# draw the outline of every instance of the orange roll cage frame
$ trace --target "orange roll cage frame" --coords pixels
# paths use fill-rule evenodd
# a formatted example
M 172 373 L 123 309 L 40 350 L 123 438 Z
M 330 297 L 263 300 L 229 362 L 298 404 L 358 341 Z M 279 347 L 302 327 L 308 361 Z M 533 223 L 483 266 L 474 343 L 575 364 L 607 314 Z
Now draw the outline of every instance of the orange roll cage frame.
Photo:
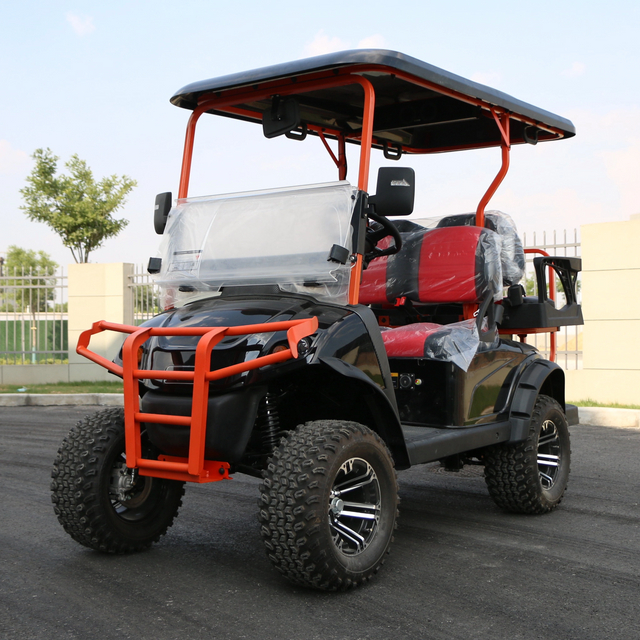
M 205 460 L 205 449 L 209 388 L 211 381 L 297 358 L 299 354 L 297 345 L 301 339 L 314 333 L 318 327 L 317 317 L 312 318 L 232 327 L 178 327 L 174 328 L 156 327 L 138 327 L 103 321 L 94 323 L 91 329 L 84 331 L 78 340 L 77 353 L 123 378 L 124 388 L 126 464 L 128 468 L 138 468 L 139 475 L 201 483 L 228 479 L 229 462 Z M 164 371 L 139 369 L 138 351 L 151 336 L 200 336 L 196 349 L 194 371 Z M 211 351 L 226 336 L 287 331 L 288 348 L 265 356 L 211 371 Z M 139 383 L 141 379 L 179 380 L 193 382 L 192 410 L 190 416 L 141 413 L 139 403 Z M 142 458 L 141 427 L 142 422 L 149 422 L 190 427 L 189 454 L 187 458 L 160 455 L 158 461 Z M 122 367 L 89 350 L 91 337 L 106 330 L 129 334 L 122 347 Z
M 335 71 L 311 74 L 305 79 L 291 78 L 263 83 L 256 86 L 227 90 L 216 95 L 208 94 L 201 96 L 189 119 L 186 131 L 178 196 L 179 200 L 188 197 L 196 125 L 201 115 L 207 111 L 216 110 L 232 114 L 248 116 L 256 120 L 261 119 L 262 113 L 236 106 L 244 103 L 268 98 L 274 95 L 288 95 L 327 88 L 358 84 L 364 89 L 364 99 L 362 129 L 359 135 L 349 136 L 353 140 L 359 142 L 361 147 L 358 180 L 358 190 L 367 191 L 373 135 L 375 100 L 375 91 L 372 83 L 360 74 L 370 70 L 367 65 L 350 68 L 348 72 Z M 502 155 L 502 163 L 498 173 L 479 203 L 476 213 L 476 226 L 484 226 L 484 215 L 485 207 L 508 173 L 510 153 L 510 118 L 514 115 L 505 111 L 501 111 L 481 100 L 471 98 L 460 93 L 394 70 L 394 75 L 405 76 L 414 83 L 465 102 L 489 110 L 500 132 L 500 144 Z M 310 125 L 309 129 L 318 135 L 337 167 L 340 181 L 346 179 L 347 169 L 345 146 L 347 136 L 343 132 Z M 358 304 L 363 257 L 357 254 L 350 283 L 348 298 L 350 304 Z M 326 133 L 338 139 L 338 158 L 332 151 L 326 139 Z M 535 124 L 555 135 L 561 135 L 561 131 Z M 520 120 L 530 122 L 526 117 L 516 116 Z

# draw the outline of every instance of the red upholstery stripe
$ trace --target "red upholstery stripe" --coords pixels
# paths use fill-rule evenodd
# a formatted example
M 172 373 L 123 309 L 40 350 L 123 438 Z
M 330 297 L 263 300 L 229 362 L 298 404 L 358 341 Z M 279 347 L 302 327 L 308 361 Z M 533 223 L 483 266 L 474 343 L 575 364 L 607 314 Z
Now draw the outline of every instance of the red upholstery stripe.
M 478 227 L 450 227 L 448 228 L 437 228 L 425 233 L 422 242 L 419 271 L 419 302 L 428 303 L 471 303 L 478 302 L 480 298 L 477 289 L 478 280 L 476 251 L 482 229 Z
M 389 302 L 387 298 L 387 256 L 373 260 L 362 274 L 359 296 L 359 302 L 362 304 L 386 304 Z

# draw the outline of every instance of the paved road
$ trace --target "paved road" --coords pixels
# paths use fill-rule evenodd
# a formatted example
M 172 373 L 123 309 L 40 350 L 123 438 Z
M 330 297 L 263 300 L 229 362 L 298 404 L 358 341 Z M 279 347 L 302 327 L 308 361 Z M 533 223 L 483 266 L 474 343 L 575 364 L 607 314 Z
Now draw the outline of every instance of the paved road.
M 536 517 L 505 515 L 495 507 L 474 467 L 456 475 L 443 473 L 434 466 L 416 468 L 400 474 L 402 500 L 400 526 L 391 556 L 375 583 L 347 594 L 325 594 L 292 587 L 272 569 L 262 548 L 256 517 L 257 480 L 239 475 L 234 481 L 205 486 L 188 485 L 183 508 L 175 525 L 152 551 L 130 556 L 105 556 L 79 546 L 64 533 L 53 514 L 48 491 L 50 467 L 59 442 L 76 419 L 93 410 L 89 407 L 0 407 L 0 635 L 2 639 L 132 638 L 161 640 L 232 639 L 464 639 L 634 639 L 640 638 L 640 495 L 640 430 L 579 426 L 572 428 L 574 461 L 569 491 L 559 510 L 549 515 Z

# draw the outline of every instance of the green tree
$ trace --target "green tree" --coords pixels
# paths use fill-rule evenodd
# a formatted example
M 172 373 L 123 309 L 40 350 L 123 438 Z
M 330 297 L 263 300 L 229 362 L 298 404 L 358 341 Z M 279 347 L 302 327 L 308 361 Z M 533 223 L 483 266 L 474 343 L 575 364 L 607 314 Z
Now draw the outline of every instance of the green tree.
M 70 249 L 76 262 L 87 263 L 89 255 L 103 244 L 105 240 L 117 235 L 129 222 L 125 219 L 116 219 L 111 215 L 125 204 L 126 197 L 137 183 L 129 177 L 112 175 L 96 182 L 90 168 L 75 153 L 66 164 L 70 175 L 56 175 L 58 159 L 50 150 L 37 149 L 32 156 L 36 163 L 32 172 L 27 178 L 27 186 L 20 190 L 25 203 L 22 207 L 29 219 L 45 223 L 60 236 L 64 245 Z
M 46 252 L 29 250 L 12 245 L 8 248 L 7 257 L 3 264 L 2 293 L 1 297 L 2 301 L 0 306 L 4 311 L 23 312 L 29 312 L 35 316 L 36 313 L 48 310 L 50 301 L 55 300 L 55 281 L 53 277 L 58 266 Z

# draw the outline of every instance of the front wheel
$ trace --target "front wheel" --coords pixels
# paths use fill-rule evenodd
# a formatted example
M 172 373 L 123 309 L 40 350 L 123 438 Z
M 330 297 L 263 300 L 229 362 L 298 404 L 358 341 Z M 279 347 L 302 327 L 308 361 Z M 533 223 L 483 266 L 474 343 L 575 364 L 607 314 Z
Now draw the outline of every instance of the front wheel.
M 531 420 L 527 439 L 522 443 L 498 445 L 489 449 L 485 456 L 485 480 L 491 496 L 497 505 L 507 511 L 516 513 L 539 514 L 551 511 L 561 502 L 567 485 L 570 469 L 570 440 L 568 426 L 565 415 L 557 401 L 545 395 L 540 395 L 535 404 Z
M 59 449 L 53 468 L 51 486 L 54 509 L 59 521 L 70 536 L 82 545 L 108 553 L 123 553 L 143 550 L 150 547 L 171 526 L 179 508 L 184 491 L 183 482 L 141 476 L 125 465 L 124 411 L 118 408 L 101 411 L 87 417 L 73 427 Z M 142 447 L 145 458 L 152 455 L 151 447 L 143 432 Z
M 271 459 L 262 485 L 259 518 L 268 555 L 278 570 L 295 583 L 325 590 L 344 590 L 366 582 L 380 569 L 392 543 L 399 503 L 396 475 L 391 456 L 383 441 L 370 429 L 357 423 L 338 421 L 316 421 L 300 426 L 283 440 Z

